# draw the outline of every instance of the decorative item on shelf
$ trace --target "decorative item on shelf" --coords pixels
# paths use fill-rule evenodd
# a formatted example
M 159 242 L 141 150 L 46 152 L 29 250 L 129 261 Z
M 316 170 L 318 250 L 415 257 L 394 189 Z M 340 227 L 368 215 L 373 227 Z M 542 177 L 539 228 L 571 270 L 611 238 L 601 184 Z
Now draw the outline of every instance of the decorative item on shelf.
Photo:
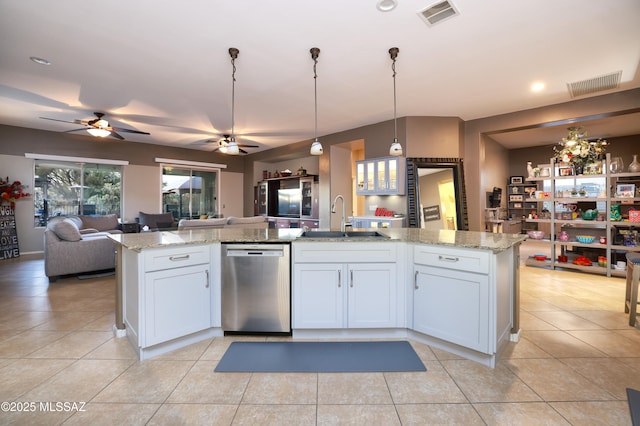
M 307 170 L 302 167 L 304 166 L 300 166 L 300 167 L 297 171 L 298 176 L 306 176 L 307 174 Z
M 529 238 L 539 240 L 544 238 L 545 234 L 545 232 L 544 231 L 536 230 L 530 230 L 526 232 L 528 233 Z
M 621 210 L 621 206 L 618 204 L 611 204 L 610 209 L 610 220 L 613 221 L 621 221 L 622 219 Z
M 633 161 L 629 164 L 628 168 L 628 172 L 633 173 L 639 173 L 640 171 L 640 162 L 638 162 L 637 158 L 637 154 L 634 154 L 633 157 Z
M 606 140 L 599 139 L 594 141 L 590 141 L 586 139 L 587 133 L 582 127 L 570 127 L 568 136 L 562 140 L 558 146 L 554 146 L 554 157 L 557 163 L 569 163 L 573 166 L 575 174 L 584 174 L 584 169 L 587 164 L 591 164 L 602 158 L 605 153 L 608 144 Z
M 580 256 L 575 259 L 574 259 L 572 263 L 579 266 L 592 266 L 592 262 L 590 259 L 585 256 Z
M 621 157 L 613 157 L 611 160 L 610 166 L 610 170 L 612 174 L 622 173 L 624 170 L 624 163 Z
M 288 177 L 292 175 L 292 171 L 288 169 L 287 169 L 280 172 L 280 176 L 284 177 Z
M 570 238 L 568 233 L 565 231 L 561 231 L 558 235 L 558 240 L 564 242 L 570 241 L 569 240 Z
M 527 167 L 528 177 L 531 178 L 535 177 L 534 170 L 531 160 L 527 162 Z
M 587 220 L 591 221 L 596 219 L 598 215 L 598 211 L 593 209 L 589 209 L 585 211 L 581 211 L 581 216 L 583 220 Z

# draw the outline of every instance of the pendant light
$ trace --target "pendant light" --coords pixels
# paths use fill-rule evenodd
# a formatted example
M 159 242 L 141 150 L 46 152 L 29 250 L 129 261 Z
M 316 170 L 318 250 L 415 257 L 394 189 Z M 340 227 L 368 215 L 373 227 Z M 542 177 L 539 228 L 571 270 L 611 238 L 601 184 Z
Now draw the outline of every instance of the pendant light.
M 315 117 L 315 123 L 314 140 L 311 146 L 310 150 L 310 154 L 313 155 L 318 156 L 323 154 L 323 149 L 322 144 L 318 141 L 317 132 L 317 75 L 316 71 L 317 59 L 320 53 L 320 49 L 315 47 L 310 49 L 311 56 L 314 62 L 313 70 L 314 72 L 314 95 Z
M 236 72 L 235 60 L 238 57 L 239 51 L 237 48 L 229 48 L 229 53 L 231 58 L 232 70 L 232 100 L 231 123 L 231 133 L 229 142 L 226 147 L 226 153 L 230 155 L 239 155 L 239 148 L 235 140 L 234 126 L 235 100 L 235 70 Z
M 392 145 L 391 143 L 389 154 L 392 156 L 399 156 L 403 155 L 402 147 L 398 141 L 397 134 L 397 119 L 396 96 L 396 73 L 395 66 L 396 60 L 399 50 L 397 47 L 389 48 L 389 53 L 392 60 L 393 82 L 393 89 L 394 111 L 394 137 Z

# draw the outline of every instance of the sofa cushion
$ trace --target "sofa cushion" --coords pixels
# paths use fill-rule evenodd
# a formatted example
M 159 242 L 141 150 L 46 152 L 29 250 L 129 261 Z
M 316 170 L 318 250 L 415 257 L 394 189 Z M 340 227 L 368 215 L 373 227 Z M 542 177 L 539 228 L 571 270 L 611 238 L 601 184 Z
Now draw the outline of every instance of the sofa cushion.
M 230 225 L 239 224 L 246 224 L 261 223 L 266 221 L 266 218 L 262 216 L 244 217 L 234 217 L 232 216 L 227 219 L 227 223 Z
M 68 218 L 57 222 L 52 226 L 52 230 L 61 240 L 70 241 L 79 241 L 83 238 L 78 228 L 74 221 Z
M 199 228 L 223 228 L 227 223 L 227 219 L 223 218 L 218 218 L 216 219 L 181 219 L 178 224 L 178 229 Z
M 87 216 L 81 216 L 82 224 L 82 228 L 91 228 L 95 229 L 99 231 L 107 231 L 114 230 L 119 228 L 118 219 L 115 214 L 107 214 L 109 215 Z
M 141 226 L 147 226 L 152 229 L 159 228 L 168 228 L 173 226 L 174 222 L 173 214 L 170 212 L 159 214 L 148 214 L 143 212 L 139 212 L 138 220 Z

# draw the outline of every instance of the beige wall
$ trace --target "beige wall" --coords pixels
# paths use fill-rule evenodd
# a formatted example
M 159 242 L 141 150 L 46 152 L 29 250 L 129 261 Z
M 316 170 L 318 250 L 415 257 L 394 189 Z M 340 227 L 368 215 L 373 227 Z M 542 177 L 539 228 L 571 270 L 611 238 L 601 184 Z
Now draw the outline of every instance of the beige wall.
M 19 180 L 33 188 L 34 159 L 25 158 L 25 153 L 130 161 L 123 169 L 123 190 L 122 219 L 132 222 L 139 212 L 158 212 L 162 211 L 161 188 L 161 169 L 159 164 L 155 162 L 155 157 L 192 161 L 226 164 L 228 168 L 221 171 L 221 211 L 225 215 L 243 216 L 243 179 L 244 161 L 242 157 L 232 157 L 192 150 L 106 139 L 99 140 L 86 136 L 36 130 L 0 125 L 0 174 L 13 180 Z M 34 227 L 34 210 L 32 198 L 28 198 L 20 201 L 16 207 L 16 216 L 19 244 L 22 253 L 41 252 L 43 248 L 43 228 Z
M 484 189 L 492 183 L 487 176 L 492 173 L 492 169 L 495 165 L 490 158 L 486 156 L 487 143 L 485 137 L 495 133 L 507 132 L 524 128 L 542 127 L 549 124 L 558 125 L 585 125 L 588 129 L 588 120 L 607 114 L 620 114 L 640 111 L 640 88 L 616 93 L 577 100 L 555 105 L 479 119 L 465 122 L 464 128 L 465 178 L 467 189 L 467 200 L 469 215 L 469 224 L 470 230 L 483 230 L 483 212 L 485 196 Z M 513 172 L 509 161 L 500 166 L 506 170 L 505 176 Z M 547 155 L 544 150 L 537 148 L 543 157 L 547 157 L 547 161 L 540 161 L 545 164 L 552 155 Z M 519 160 L 517 165 L 512 166 L 519 168 L 523 166 Z M 497 182 L 499 177 L 490 177 Z M 525 175 L 521 171 L 515 175 Z M 505 185 L 505 181 L 497 183 Z

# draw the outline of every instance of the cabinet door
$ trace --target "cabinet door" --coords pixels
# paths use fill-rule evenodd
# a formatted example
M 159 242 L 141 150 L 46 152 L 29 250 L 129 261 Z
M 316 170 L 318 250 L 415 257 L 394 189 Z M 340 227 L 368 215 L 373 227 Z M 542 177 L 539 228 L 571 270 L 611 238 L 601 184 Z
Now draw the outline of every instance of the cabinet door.
M 376 192 L 383 192 L 387 191 L 388 187 L 388 172 L 387 168 L 388 160 L 382 159 L 376 161 Z
M 397 313 L 396 302 L 397 298 L 396 283 L 396 264 L 348 264 L 348 328 L 384 328 L 397 326 Z
M 398 172 L 399 168 L 398 166 L 399 162 L 399 158 L 392 158 L 387 160 L 387 187 L 390 192 L 395 193 L 399 193 L 399 179 L 400 177 Z
M 469 348 L 486 353 L 492 353 L 489 343 L 489 283 L 487 275 L 456 271 L 455 270 L 416 265 L 414 269 L 414 309 L 413 328 L 417 331 Z
M 145 335 L 141 342 L 144 348 L 211 327 L 211 305 L 209 265 L 197 265 L 188 267 L 150 272 L 145 274 Z
M 345 292 L 345 267 L 341 264 L 295 264 L 293 271 L 293 328 L 303 329 L 308 328 L 344 328 L 345 308 L 344 298 Z

